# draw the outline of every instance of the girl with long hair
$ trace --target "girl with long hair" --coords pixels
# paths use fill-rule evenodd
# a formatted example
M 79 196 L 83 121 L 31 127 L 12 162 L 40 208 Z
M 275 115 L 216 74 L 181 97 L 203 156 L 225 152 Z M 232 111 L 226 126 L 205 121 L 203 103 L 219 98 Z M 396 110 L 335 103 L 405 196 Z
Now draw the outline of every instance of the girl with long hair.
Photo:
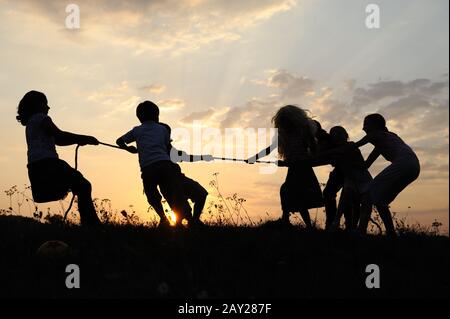
M 312 158 L 316 152 L 317 144 L 315 136 L 316 134 L 317 126 L 304 109 L 293 105 L 287 105 L 280 108 L 272 119 L 273 126 L 278 129 L 278 140 L 274 140 L 271 145 L 247 160 L 250 164 L 261 158 L 268 155 L 277 147 L 279 156 L 289 168 L 286 178 L 280 189 L 280 194 L 282 210 L 282 216 L 280 221 L 284 224 L 289 224 L 290 213 L 299 212 L 307 228 L 312 228 L 312 225 L 308 209 L 320 207 L 324 205 L 320 186 L 311 165 L 308 160 Z

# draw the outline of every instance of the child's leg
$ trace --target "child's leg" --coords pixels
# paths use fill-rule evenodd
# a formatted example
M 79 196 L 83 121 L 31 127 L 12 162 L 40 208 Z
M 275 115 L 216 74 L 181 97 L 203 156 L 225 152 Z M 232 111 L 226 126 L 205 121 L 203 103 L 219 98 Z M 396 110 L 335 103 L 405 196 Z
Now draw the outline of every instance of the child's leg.
M 354 195 L 353 201 L 352 220 L 352 230 L 356 229 L 358 225 L 360 219 L 361 213 L 361 209 L 363 194 L 362 196 L 359 190 L 355 190 Z
M 341 219 L 344 214 L 345 209 L 345 205 L 342 200 L 343 199 L 342 195 L 341 195 L 335 216 L 333 222 L 332 221 L 331 225 L 327 225 L 327 221 L 325 227 L 326 230 L 333 230 L 333 231 L 339 228 L 340 226 Z
M 313 228 L 312 227 L 312 225 L 309 212 L 308 209 L 303 209 L 299 211 L 301 212 L 300 213 L 302 218 L 305 224 L 307 229 Z
M 357 226 L 360 218 L 361 210 L 361 203 L 360 198 L 353 203 L 352 209 L 351 224 L 351 228 L 352 230 L 356 229 Z
M 358 227 L 358 231 L 359 231 L 364 234 L 366 234 L 369 221 L 372 211 L 372 202 L 369 195 L 367 193 L 362 196 L 361 204 L 360 217 Z
M 377 205 L 376 207 L 379 214 L 384 224 L 386 229 L 386 233 L 389 235 L 394 235 L 396 234 L 394 225 L 389 207 L 385 205 Z
M 337 207 L 336 198 L 337 194 L 343 185 L 343 178 L 336 169 L 329 174 L 329 178 L 325 187 L 323 191 L 323 195 L 325 204 L 326 220 L 326 224 L 325 228 L 328 229 L 332 225 L 336 218 L 337 211 Z
M 77 196 L 78 200 L 78 207 L 80 215 L 80 219 L 81 225 L 98 225 L 101 223 L 97 215 L 95 208 L 93 204 L 91 193 L 92 189 L 91 183 L 86 179 L 77 171 L 73 170 L 73 176 L 71 186 L 73 193 Z
M 351 187 L 350 188 L 348 192 L 348 211 L 345 217 L 346 230 L 351 231 L 349 230 L 353 230 L 356 228 L 357 222 L 355 224 L 355 219 L 357 215 L 357 221 L 359 219 L 360 209 L 360 197 L 355 188 Z
M 281 221 L 285 222 L 286 223 L 290 223 L 289 219 L 290 215 L 289 202 L 288 191 L 288 187 L 286 183 L 286 182 L 282 184 L 280 188 L 280 197 L 282 209 L 282 214 Z
M 182 179 L 183 189 L 186 196 L 194 203 L 193 216 L 193 221 L 199 221 L 204 207 L 208 193 L 205 188 L 200 185 L 199 183 L 194 180 L 189 178 L 182 174 Z
M 164 209 L 161 202 L 162 198 L 157 188 L 157 186 L 153 181 L 146 178 L 147 179 L 143 179 L 144 189 L 148 202 L 153 208 L 156 212 L 160 218 L 160 223 L 168 223 L 169 221 L 166 215 L 165 214 Z
M 420 166 L 417 160 L 403 160 L 392 164 L 387 167 L 376 176 L 371 183 L 370 195 L 375 206 L 387 206 L 410 184 L 415 180 L 416 180 L 420 172 Z
M 376 207 L 385 225 L 387 233 L 391 235 L 395 234 L 395 228 L 393 224 L 392 217 L 388 205 L 395 199 L 398 194 L 417 178 L 420 172 L 420 165 L 417 159 L 407 159 L 391 164 L 377 175 L 372 181 L 369 188 L 369 192 L 371 200 Z
M 206 201 L 207 195 L 201 195 L 195 200 L 194 204 L 193 219 L 197 221 L 199 221 Z
M 347 231 L 352 229 L 353 228 L 352 224 L 353 218 L 353 205 L 350 203 L 344 212 L 345 224 L 345 228 Z
M 335 229 L 339 228 L 342 216 L 344 216 L 345 221 L 346 229 L 348 228 L 348 224 L 349 214 L 351 214 L 351 207 L 350 202 L 351 198 L 349 196 L 348 189 L 344 186 L 341 193 L 338 206 L 336 215 L 332 225 L 327 228 L 325 229 L 330 229 L 330 227 L 334 230 Z
M 178 216 L 177 223 L 184 218 L 191 222 L 192 218 L 191 209 L 183 190 L 182 180 L 182 176 L 177 170 L 176 166 L 171 162 L 164 162 L 159 168 L 157 181 L 160 187 L 161 192 L 164 197 L 168 202 L 171 208 L 175 211 Z

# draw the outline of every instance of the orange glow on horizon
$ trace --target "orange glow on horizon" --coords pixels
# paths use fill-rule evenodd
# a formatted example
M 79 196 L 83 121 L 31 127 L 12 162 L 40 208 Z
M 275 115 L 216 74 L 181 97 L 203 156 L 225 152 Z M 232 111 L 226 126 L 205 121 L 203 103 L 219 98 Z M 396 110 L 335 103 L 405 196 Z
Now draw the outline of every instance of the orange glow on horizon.
M 177 218 L 178 220 L 176 213 L 171 210 L 166 210 L 166 215 L 168 218 L 171 226 L 175 226 L 177 222 Z

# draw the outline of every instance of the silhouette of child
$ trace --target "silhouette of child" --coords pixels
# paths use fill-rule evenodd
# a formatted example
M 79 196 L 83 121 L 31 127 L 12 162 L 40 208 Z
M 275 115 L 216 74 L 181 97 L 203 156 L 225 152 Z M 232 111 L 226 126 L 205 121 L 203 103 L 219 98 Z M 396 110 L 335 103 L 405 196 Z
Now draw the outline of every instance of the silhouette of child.
M 339 228 L 341 216 L 344 215 L 346 228 L 348 230 L 356 229 L 359 220 L 361 201 L 362 196 L 367 190 L 372 178 L 366 167 L 364 159 L 359 149 L 355 147 L 350 147 L 345 153 L 337 154 L 333 157 L 335 168 L 344 179 L 343 186 L 335 219 L 331 228 L 334 229 Z M 342 126 L 336 126 L 330 129 L 330 135 L 333 145 L 340 147 L 348 145 L 354 145 L 354 143 L 348 141 L 348 133 Z
M 336 200 L 337 194 L 343 186 L 344 178 L 339 170 L 335 168 L 330 173 L 325 187 L 323 190 L 323 194 L 325 209 L 326 216 L 325 229 L 330 229 L 333 223 L 336 218 L 337 212 L 337 205 Z M 317 141 L 317 154 L 332 149 L 334 146 L 331 139 L 330 134 L 326 132 L 318 121 L 314 120 L 317 127 L 316 137 Z M 329 164 L 327 160 L 326 164 Z M 318 164 L 313 166 L 319 166 Z M 323 162 L 319 164 L 324 164 Z
M 356 143 L 357 148 L 370 143 L 375 147 L 368 157 L 366 161 L 367 168 L 371 166 L 376 159 L 381 155 L 391 164 L 378 174 L 369 185 L 367 195 L 363 199 L 363 204 L 360 221 L 358 228 L 362 233 L 366 234 L 371 211 L 371 204 L 375 205 L 386 228 L 387 235 L 396 235 L 391 213 L 389 209 L 389 204 L 396 198 L 398 194 L 410 184 L 417 179 L 420 173 L 420 163 L 414 151 L 397 135 L 389 131 L 386 126 L 386 122 L 383 116 L 379 114 L 370 114 L 364 118 L 363 130 L 366 132 L 366 136 Z
M 26 127 L 26 138 L 28 149 L 28 171 L 33 197 L 36 202 L 45 202 L 59 200 L 65 197 L 68 191 L 72 191 L 78 198 L 78 205 L 81 225 L 99 225 L 100 221 L 96 213 L 91 197 L 92 187 L 89 181 L 79 172 L 58 157 L 55 145 L 64 146 L 76 144 L 81 145 L 98 145 L 98 141 L 95 137 L 70 133 L 59 129 L 48 115 L 49 108 L 46 96 L 42 93 L 37 91 L 30 91 L 24 95 L 19 104 L 16 119 Z
M 271 145 L 254 156 L 247 159 L 248 163 L 253 163 L 260 158 L 266 156 L 276 148 L 278 147 L 278 151 L 281 158 L 289 167 L 285 182 L 280 189 L 281 204 L 283 213 L 280 221 L 284 224 L 289 224 L 289 219 L 290 213 L 299 212 L 307 228 L 312 228 L 312 225 L 308 209 L 320 207 L 324 205 L 320 186 L 311 165 L 307 160 L 316 152 L 317 144 L 315 137 L 317 126 L 304 110 L 296 106 L 288 105 L 280 108 L 271 121 L 278 130 L 278 144 L 276 140 Z
M 195 226 L 200 226 L 204 224 L 199 220 L 208 195 L 207 190 L 196 181 L 188 177 L 181 172 L 181 167 L 177 164 L 175 164 L 181 176 L 181 180 L 183 191 L 186 197 L 194 203 L 192 223 Z M 147 196 L 150 204 L 161 218 L 160 227 L 169 226 L 169 221 L 165 216 L 161 201 L 162 198 L 159 191 L 156 188 L 152 191 L 148 190 Z M 199 155 L 201 156 L 190 155 L 183 151 L 179 151 L 170 144 L 169 149 L 172 161 L 182 161 L 191 162 L 199 160 L 204 160 L 209 161 L 213 160 L 212 155 Z M 171 132 L 171 128 L 169 125 L 160 122 L 159 124 L 164 126 L 168 131 L 170 136 Z
M 118 146 L 133 153 L 138 153 L 139 161 L 144 188 L 149 204 L 152 205 L 160 216 L 162 223 L 166 223 L 166 219 L 159 200 L 159 205 L 157 205 L 156 194 L 158 185 L 162 194 L 167 201 L 172 210 L 176 213 L 177 217 L 176 223 L 178 226 L 184 217 L 189 221 L 192 221 L 191 209 L 183 190 L 182 175 L 178 165 L 172 162 L 169 153 L 171 148 L 170 133 L 164 125 L 159 124 L 159 109 L 157 105 L 150 101 L 144 101 L 137 106 L 136 111 L 136 115 L 141 123 L 141 125 L 135 127 L 116 141 Z M 137 148 L 133 146 L 126 145 L 136 141 Z

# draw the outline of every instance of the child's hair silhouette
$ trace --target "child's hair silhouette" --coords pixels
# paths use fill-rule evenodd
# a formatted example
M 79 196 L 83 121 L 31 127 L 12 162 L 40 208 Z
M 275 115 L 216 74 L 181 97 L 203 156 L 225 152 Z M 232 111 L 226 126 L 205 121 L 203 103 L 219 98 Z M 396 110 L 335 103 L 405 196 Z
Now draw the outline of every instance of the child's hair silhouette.
M 79 145 L 99 145 L 98 140 L 92 136 L 76 134 L 60 130 L 48 115 L 49 108 L 47 98 L 44 93 L 32 90 L 26 93 L 20 101 L 18 106 L 16 119 L 25 127 L 25 135 L 27 144 L 28 174 L 31 185 L 33 200 L 38 203 L 60 200 L 66 196 L 69 191 L 77 196 L 81 224 L 95 226 L 100 224 L 92 199 L 92 185 L 81 173 L 64 161 L 60 159 L 56 150 L 56 146 Z
M 341 126 L 335 126 L 331 128 L 329 132 L 333 141 L 336 142 L 340 143 L 345 142 L 347 141 L 349 137 L 347 131 Z
M 17 121 L 21 123 L 25 127 L 28 121 L 32 115 L 43 111 L 43 107 L 48 105 L 47 99 L 45 95 L 41 92 L 32 90 L 26 93 L 23 97 L 19 103 L 17 112 L 18 114 L 16 117 Z
M 287 105 L 280 108 L 272 119 L 274 127 L 278 129 L 278 135 L 279 139 L 278 144 L 278 150 L 281 158 L 285 159 L 293 151 L 289 141 L 293 138 L 297 139 L 299 138 L 307 152 L 315 152 L 316 146 L 315 136 L 317 128 L 315 123 L 310 118 L 305 110 L 293 105 Z
M 150 101 L 144 101 L 137 106 L 136 111 L 136 115 L 140 121 L 142 123 L 149 120 L 153 121 L 158 122 L 159 118 L 159 110 L 158 106 L 154 103 Z
M 387 131 L 386 122 L 385 118 L 380 114 L 376 113 L 372 113 L 374 114 L 367 115 L 364 120 L 364 123 L 370 125 L 370 127 L 375 129 Z

